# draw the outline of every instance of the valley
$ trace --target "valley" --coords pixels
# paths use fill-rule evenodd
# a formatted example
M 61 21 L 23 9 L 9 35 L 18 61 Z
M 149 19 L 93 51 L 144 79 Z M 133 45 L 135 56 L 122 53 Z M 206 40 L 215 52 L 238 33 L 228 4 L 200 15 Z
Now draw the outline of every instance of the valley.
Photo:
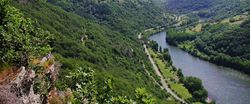
M 250 34 L 250 2 L 246 0 L 131 0 L 0 0 L 0 44 L 1 48 L 0 53 L 0 104 L 112 104 L 216 104 L 247 104 L 250 98 L 249 94 L 250 80 Z

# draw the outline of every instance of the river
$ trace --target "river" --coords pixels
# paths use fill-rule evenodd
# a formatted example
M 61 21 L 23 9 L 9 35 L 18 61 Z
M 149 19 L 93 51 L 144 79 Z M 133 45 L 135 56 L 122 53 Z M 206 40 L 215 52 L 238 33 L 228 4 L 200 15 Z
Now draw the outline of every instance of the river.
M 209 97 L 216 101 L 217 104 L 250 104 L 250 76 L 247 75 L 232 69 L 216 65 L 200 59 L 191 55 L 184 51 L 176 47 L 168 45 L 166 41 L 166 32 L 160 32 L 150 37 L 150 39 L 155 41 L 163 48 L 168 48 L 171 57 L 173 62 L 173 65 L 178 68 L 181 68 L 185 76 L 192 76 L 197 77 L 201 79 L 205 88 L 207 89 Z

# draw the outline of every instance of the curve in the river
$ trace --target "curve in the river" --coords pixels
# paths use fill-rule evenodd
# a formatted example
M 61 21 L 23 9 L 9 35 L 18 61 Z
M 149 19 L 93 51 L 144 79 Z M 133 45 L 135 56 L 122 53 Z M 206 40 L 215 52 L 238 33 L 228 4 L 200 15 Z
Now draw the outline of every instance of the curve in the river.
M 200 59 L 195 57 L 180 49 L 176 47 L 168 45 L 165 38 L 166 38 L 166 32 L 162 32 L 154 35 L 150 37 L 150 39 L 155 41 L 163 48 L 168 48 L 174 65 L 175 66 L 182 69 L 184 75 L 187 76 L 194 76 L 200 78 L 203 82 L 204 87 L 206 88 L 209 94 L 209 97 L 215 100 L 217 104 L 250 104 L 250 78 L 248 75 L 244 74 L 232 69 L 216 65 Z

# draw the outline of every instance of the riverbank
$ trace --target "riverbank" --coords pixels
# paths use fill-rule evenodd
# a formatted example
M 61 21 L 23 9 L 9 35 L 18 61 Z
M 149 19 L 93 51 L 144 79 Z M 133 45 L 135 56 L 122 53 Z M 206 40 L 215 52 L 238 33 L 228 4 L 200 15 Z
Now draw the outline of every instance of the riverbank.
M 250 77 L 250 71 L 248 67 L 250 67 L 249 64 L 250 66 L 250 61 L 248 60 L 243 60 L 238 57 L 232 57 L 228 55 L 221 53 L 213 54 L 209 54 L 211 55 L 204 53 L 206 52 L 203 52 L 193 47 L 189 47 L 189 46 L 190 45 L 182 43 L 184 44 L 180 44 L 176 46 L 183 50 L 196 57 L 198 57 L 203 60 L 208 61 L 217 65 L 223 66 L 226 67 L 233 68 L 233 69 L 241 72 L 244 73 L 248 74 Z
M 166 40 L 171 45 L 177 46 L 187 52 L 195 56 L 215 64 L 222 66 L 229 67 L 247 74 L 250 75 L 250 61 L 249 52 L 250 42 L 248 38 L 249 29 L 248 26 L 250 24 L 250 20 L 244 19 L 240 22 L 235 23 L 235 21 L 228 21 L 231 19 L 227 18 L 227 23 L 224 19 L 214 23 L 206 22 L 200 23 L 202 22 L 195 23 L 195 25 L 190 25 L 190 24 L 182 26 L 170 28 L 167 29 L 168 34 Z
M 163 88 L 174 97 L 174 98 L 182 103 L 187 104 L 185 101 L 176 94 L 170 89 L 168 84 L 166 83 L 165 79 L 160 71 L 160 70 L 156 64 L 156 63 L 153 59 L 151 55 L 148 50 L 147 46 L 144 44 L 143 46 L 145 50 L 146 55 L 147 54 L 150 61 L 153 67 L 153 68 L 158 76 L 160 77 L 160 81 Z
M 154 77 L 150 76 L 150 73 L 146 70 L 145 70 L 151 78 L 153 78 L 158 84 L 159 82 L 159 86 L 169 93 L 173 98 L 184 104 L 188 104 L 187 102 L 180 97 L 180 94 L 176 94 L 176 91 L 173 91 L 170 87 L 170 85 L 166 82 L 168 82 L 170 81 L 166 81 L 166 80 L 164 76 L 160 70 L 158 65 L 156 61 L 155 63 L 154 57 L 153 59 L 152 54 L 150 47 L 149 49 L 146 44 L 144 44 L 145 43 L 149 43 L 148 42 L 144 42 L 144 43 L 143 44 L 144 50 L 148 57 L 148 58 L 150 61 L 152 65 L 156 75 L 160 78 L 159 80 L 155 80 Z M 158 29 L 160 28 L 156 29 L 152 28 L 150 29 L 148 29 L 144 31 L 143 32 L 138 34 L 138 39 L 141 40 L 147 41 L 149 36 L 156 33 L 160 32 L 165 29 Z
M 137 35 L 139 40 L 148 41 L 148 38 L 152 35 L 166 30 L 164 29 L 166 28 L 159 26 L 155 28 L 150 28 L 145 30 L 141 32 Z
M 191 42 L 193 41 L 187 41 L 178 43 L 177 41 L 174 43 L 168 41 L 170 40 L 166 39 L 168 43 L 169 44 L 175 46 L 192 55 L 199 58 L 204 60 L 215 64 L 221 66 L 228 67 L 241 72 L 249 75 L 250 77 L 250 71 L 248 67 L 250 67 L 250 61 L 248 60 L 243 60 L 238 57 L 232 57 L 228 55 L 222 53 L 210 54 L 205 54 L 210 52 L 205 52 L 201 51 L 195 47 L 195 45 Z
M 168 88 L 172 90 L 177 96 L 185 100 L 186 102 L 191 103 L 199 103 L 203 102 L 210 103 L 215 103 L 210 99 L 211 100 L 206 100 L 202 98 L 203 95 L 206 99 L 209 99 L 206 93 L 199 95 L 197 95 L 201 97 L 200 98 L 198 98 L 196 97 L 198 96 L 193 93 L 192 95 L 189 91 L 189 90 L 192 91 L 192 90 L 185 88 L 188 86 L 184 86 L 184 82 L 188 85 L 189 84 L 194 82 L 190 81 L 184 81 L 190 79 L 188 78 L 190 77 L 184 77 L 181 70 L 179 69 L 178 69 L 172 65 L 172 60 L 167 50 L 165 48 L 164 51 L 157 51 L 157 49 L 153 49 L 151 45 L 148 46 L 147 49 L 153 62 L 156 66 L 159 74 L 161 74 L 162 77 L 165 81 L 168 86 Z M 201 91 L 202 90 L 207 91 L 202 87 Z M 201 90 L 196 89 L 195 90 L 199 91 Z M 200 102 L 194 102 L 196 101 L 202 101 Z M 195 78 L 195 79 L 200 80 L 200 79 Z M 202 86 L 202 83 L 199 84 Z M 148 44 L 152 44 L 151 42 Z M 194 83 L 196 83 L 195 81 Z
M 184 75 L 185 76 L 192 76 L 197 77 L 201 79 L 205 88 L 207 89 L 209 98 L 217 101 L 216 102 L 216 103 L 221 104 L 248 104 L 244 102 L 249 102 L 250 97 L 249 92 L 250 94 L 250 77 L 245 74 L 241 73 L 238 71 L 216 65 L 200 59 L 191 55 L 184 51 L 179 48 L 169 45 L 166 41 L 166 32 L 161 32 L 163 33 L 157 33 L 150 37 L 150 40 L 154 40 L 155 41 L 163 48 L 167 48 L 169 49 L 169 53 L 173 62 L 173 65 L 177 68 L 181 68 Z
M 185 100 L 186 101 L 187 101 L 192 98 L 192 96 L 188 91 L 183 85 L 184 84 L 178 83 L 180 78 L 178 77 L 176 72 L 177 70 L 173 68 L 173 67 L 170 63 L 165 61 L 161 59 L 160 58 L 161 53 L 156 53 L 156 52 L 151 49 L 153 48 L 147 47 L 145 46 L 146 53 L 147 53 L 150 58 L 151 63 L 155 66 L 154 68 L 158 75 L 159 76 L 160 76 L 162 81 L 165 81 L 162 83 L 166 83 L 167 86 L 166 87 L 173 93 L 180 98 Z
M 167 55 L 167 57 L 170 57 L 168 53 L 161 53 L 164 51 L 154 51 L 152 48 L 150 40 L 149 42 L 148 40 L 150 36 L 154 34 L 159 33 L 162 31 L 152 32 L 153 29 L 148 29 L 148 31 L 144 31 L 144 36 L 143 37 L 142 33 L 138 34 L 138 39 L 145 39 L 143 43 L 143 46 L 150 60 L 154 70 L 155 70 L 156 74 L 160 77 L 160 81 L 159 81 L 163 88 L 174 97 L 174 98 L 183 103 L 198 103 L 200 104 L 202 102 L 193 102 L 196 101 L 189 92 L 188 89 L 186 89 L 180 81 L 184 79 L 185 78 L 179 78 L 184 76 L 178 76 L 179 74 L 183 75 L 181 71 L 175 68 L 172 64 L 171 58 L 170 58 L 167 60 L 162 59 L 163 57 L 163 56 Z M 200 101 L 204 101 L 205 103 L 205 99 Z M 148 35 L 145 36 L 145 33 L 146 34 Z M 210 101 L 207 103 L 211 103 Z M 148 46 L 145 45 L 147 44 Z M 150 33 L 147 33 L 148 32 Z

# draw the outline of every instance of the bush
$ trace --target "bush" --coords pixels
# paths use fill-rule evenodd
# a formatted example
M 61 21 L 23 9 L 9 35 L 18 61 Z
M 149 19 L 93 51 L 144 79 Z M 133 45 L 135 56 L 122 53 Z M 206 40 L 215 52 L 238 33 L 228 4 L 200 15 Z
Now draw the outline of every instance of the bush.
M 1 11 L 1 22 L 0 31 L 1 31 L 0 35 L 1 39 L 0 40 L 1 45 L 0 43 L 1 51 L 0 49 L 1 62 L 9 63 L 13 63 L 18 66 L 25 65 L 23 66 L 28 66 L 30 61 L 40 56 L 42 56 L 48 54 L 52 49 L 49 44 L 50 40 L 52 39 L 50 33 L 39 28 L 34 27 L 32 24 L 32 20 L 28 18 L 24 18 L 23 14 L 18 10 L 7 3 L 6 0 L 4 0 L 0 2 L 1 6 L 0 13 Z
M 202 81 L 199 79 L 195 77 L 185 77 L 184 82 L 183 82 L 185 87 L 186 87 L 193 96 L 195 100 L 196 101 L 205 102 L 206 99 L 208 95 L 207 91 L 205 90 L 202 84 Z

